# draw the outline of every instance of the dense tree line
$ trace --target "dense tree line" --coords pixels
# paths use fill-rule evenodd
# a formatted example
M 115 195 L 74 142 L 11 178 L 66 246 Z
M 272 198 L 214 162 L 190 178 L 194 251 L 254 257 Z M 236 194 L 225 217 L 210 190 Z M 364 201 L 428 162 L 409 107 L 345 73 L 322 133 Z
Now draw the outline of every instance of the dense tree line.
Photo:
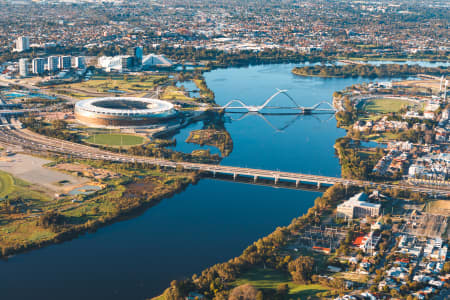
M 381 157 L 382 153 L 378 152 L 374 155 L 364 159 L 359 155 L 360 145 L 359 140 L 353 140 L 348 137 L 344 137 L 336 140 L 335 149 L 340 160 L 342 176 L 345 178 L 360 179 L 367 179 L 369 175 L 376 163 Z
M 56 120 L 51 123 L 47 123 L 34 117 L 21 118 L 23 126 L 35 132 L 43 135 L 73 142 L 79 142 L 80 140 L 78 134 L 72 132 L 67 129 L 67 122 L 63 120 Z
M 318 281 L 318 277 L 313 277 L 315 270 L 315 261 L 312 257 L 301 256 L 295 259 L 289 256 L 280 255 L 279 250 L 286 245 L 292 237 L 292 233 L 296 232 L 312 223 L 325 211 L 333 209 L 337 205 L 338 201 L 345 198 L 348 192 L 352 194 L 353 190 L 352 186 L 347 189 L 341 185 L 334 185 L 325 191 L 322 196 L 317 198 L 314 206 L 310 208 L 306 214 L 293 220 L 289 226 L 283 227 L 278 227 L 274 232 L 267 236 L 260 239 L 245 249 L 241 255 L 226 262 L 217 264 L 205 270 L 199 275 L 195 274 L 190 278 L 182 280 L 173 281 L 168 289 L 164 293 L 164 299 L 171 300 L 177 300 L 186 296 L 191 292 L 195 292 L 200 293 L 211 299 L 227 299 L 233 286 L 231 283 L 243 273 L 252 268 L 262 265 L 279 270 L 286 273 L 290 273 L 294 280 L 298 282 L 309 282 L 314 278 Z M 260 294 L 261 299 L 280 299 L 266 294 Z M 241 292 L 235 292 L 241 296 Z
M 14 244 L 2 246 L 1 253 L 3 257 L 29 249 L 38 248 L 56 242 L 73 239 L 83 232 L 96 229 L 131 213 L 154 204 L 178 192 L 197 179 L 195 175 L 191 173 L 184 173 L 180 175 L 177 173 L 165 173 L 164 174 L 152 175 L 155 185 L 151 193 L 142 192 L 131 196 L 124 196 L 124 192 L 128 184 L 133 182 L 133 178 L 125 177 L 113 183 L 108 184 L 106 188 L 96 193 L 89 195 L 82 195 L 83 201 L 90 201 L 92 204 L 91 209 L 86 209 L 80 217 L 68 216 L 63 211 L 48 211 L 43 213 L 36 222 L 35 225 L 48 230 L 52 231 L 55 235 L 47 240 L 40 240 L 18 241 Z M 120 164 L 102 161 L 89 161 L 94 166 L 113 169 L 118 173 L 123 174 L 138 170 L 142 171 L 147 168 L 152 168 L 147 165 L 139 164 Z M 61 160 L 65 162 L 73 160 Z
M 65 216 L 55 211 L 51 211 L 41 215 L 38 221 L 37 225 L 47 229 L 51 229 L 54 233 L 55 232 L 59 231 L 60 227 L 61 226 L 65 224 L 65 220 L 66 220 Z
M 400 64 L 383 64 L 379 65 L 359 64 L 348 64 L 346 65 L 321 65 L 297 67 L 292 70 L 294 74 L 302 76 L 336 77 L 363 77 L 367 78 L 388 77 L 405 77 L 420 74 L 426 74 L 438 76 L 447 75 L 449 70 L 445 67 L 423 67 L 418 65 Z

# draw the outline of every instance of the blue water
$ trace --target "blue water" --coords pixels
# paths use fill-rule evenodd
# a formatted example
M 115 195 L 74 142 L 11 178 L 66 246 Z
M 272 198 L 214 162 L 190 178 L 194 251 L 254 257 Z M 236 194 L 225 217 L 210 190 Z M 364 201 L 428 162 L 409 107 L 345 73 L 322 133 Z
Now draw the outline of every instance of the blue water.
M 373 64 L 371 65 L 391 64 L 403 64 L 418 65 L 424 67 L 448 67 L 450 66 L 450 62 L 438 61 L 435 62 L 431 61 L 367 61 L 363 63 Z
M 38 93 L 26 92 L 22 93 L 18 92 L 10 92 L 5 95 L 7 99 L 11 99 L 27 97 L 32 98 L 37 98 L 37 97 L 50 100 L 54 100 L 57 98 L 55 97 L 43 94 Z
M 27 95 L 22 93 L 11 92 L 11 93 L 6 94 L 7 99 L 12 99 L 17 98 L 24 97 Z
M 185 81 L 183 82 L 177 82 L 176 86 L 179 87 L 183 86 L 185 89 L 185 91 L 188 91 L 189 97 L 191 97 L 195 98 L 200 96 L 200 93 L 197 91 L 199 90 L 195 83 L 192 81 Z
M 171 280 L 183 278 L 214 264 L 238 255 L 253 241 L 271 232 L 278 226 L 288 224 L 291 219 L 303 213 L 313 204 L 313 200 L 319 193 L 270 188 L 223 181 L 203 180 L 196 185 L 189 187 L 186 191 L 162 202 L 146 211 L 143 215 L 105 227 L 92 234 L 88 234 L 69 242 L 51 246 L 16 256 L 0 264 L 0 289 L 3 299 L 143 299 L 160 294 L 169 284 Z
M 213 264 L 225 261 L 240 254 L 249 244 L 272 231 L 278 226 L 289 224 L 292 219 L 305 213 L 319 193 L 281 189 L 237 183 L 208 180 L 202 180 L 197 184 L 189 187 L 183 192 L 147 210 L 141 215 L 105 227 L 92 234 L 87 234 L 72 241 L 18 255 L 5 262 L 0 262 L 0 290 L 2 299 L 143 299 L 158 295 L 168 286 L 171 280 L 189 276 Z M 328 116 L 267 116 L 270 126 L 259 116 L 250 115 L 237 122 L 239 115 L 227 114 L 225 126 L 230 133 L 234 144 L 233 152 L 223 160 L 222 164 L 307 172 L 316 174 L 339 175 L 339 166 L 333 147 L 335 139 L 343 135 L 344 131 L 336 128 L 336 121 Z M 354 83 L 365 81 L 361 79 L 329 79 L 296 77 L 289 72 L 294 65 L 287 64 L 216 70 L 206 74 L 206 81 L 217 97 L 217 102 L 222 105 L 232 99 L 241 99 L 249 104 L 259 104 L 275 92 L 276 88 L 288 89 L 291 96 L 302 105 L 309 106 L 324 100 L 331 101 L 332 93 Z M 190 152 L 193 146 L 183 142 L 190 130 L 202 128 L 205 124 L 197 123 L 177 134 L 177 148 Z M 286 99 L 280 96 L 273 104 L 287 104 Z
M 197 122 L 189 125 L 187 127 L 180 131 L 180 133 L 176 135 L 176 139 L 177 143 L 176 146 L 173 146 L 169 147 L 169 148 L 186 153 L 190 153 L 195 150 L 209 150 L 211 154 L 216 154 L 220 155 L 221 154 L 219 149 L 213 146 L 205 145 L 201 146 L 196 144 L 186 142 L 186 140 L 189 136 L 190 132 L 194 130 L 199 130 L 203 128 L 203 124 L 201 122 Z
M 226 115 L 226 130 L 230 133 L 233 140 L 233 152 L 220 163 L 226 165 L 241 166 L 307 173 L 332 176 L 340 176 L 340 167 L 333 146 L 336 139 L 345 135 L 345 131 L 336 127 L 336 121 L 333 115 L 317 115 L 281 116 L 267 115 L 263 117 L 259 115 L 246 115 L 231 113 Z M 369 82 L 374 80 L 358 78 L 332 78 L 328 79 L 313 77 L 309 78 L 293 75 L 290 70 L 298 64 L 277 64 L 242 68 L 234 68 L 215 70 L 204 75 L 208 85 L 214 92 L 216 96 L 216 102 L 220 105 L 224 105 L 233 99 L 238 99 L 249 105 L 259 105 L 276 92 L 276 88 L 288 90 L 288 94 L 301 106 L 310 107 L 323 101 L 332 102 L 332 92 L 339 90 L 356 83 Z M 176 150 L 188 152 L 200 147 L 183 142 L 193 128 L 200 129 L 202 125 L 197 124 L 181 130 L 175 137 L 177 141 Z M 270 106 L 287 106 L 292 105 L 288 98 L 283 95 L 279 95 L 271 102 Z M 381 78 L 376 80 L 385 82 L 386 78 Z

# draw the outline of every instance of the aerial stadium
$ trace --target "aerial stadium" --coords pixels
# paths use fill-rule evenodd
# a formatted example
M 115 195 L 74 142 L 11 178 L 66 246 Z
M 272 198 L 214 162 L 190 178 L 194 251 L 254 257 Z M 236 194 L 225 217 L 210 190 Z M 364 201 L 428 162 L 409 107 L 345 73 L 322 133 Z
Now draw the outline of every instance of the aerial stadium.
M 171 103 L 156 99 L 128 97 L 106 97 L 104 98 L 96 98 L 79 101 L 75 105 L 75 117 L 82 124 L 93 127 L 138 127 L 151 125 L 163 122 L 176 117 L 176 111 Z

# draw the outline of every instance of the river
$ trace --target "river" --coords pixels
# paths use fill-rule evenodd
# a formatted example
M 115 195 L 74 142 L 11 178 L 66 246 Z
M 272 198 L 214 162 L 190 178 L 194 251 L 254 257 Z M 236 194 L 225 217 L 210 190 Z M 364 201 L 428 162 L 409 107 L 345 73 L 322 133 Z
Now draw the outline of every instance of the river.
M 253 241 L 271 232 L 278 226 L 290 224 L 291 219 L 304 213 L 321 193 L 281 189 L 205 179 L 133 218 L 104 227 L 94 233 L 86 234 L 71 241 L 18 255 L 0 263 L 0 291 L 2 299 L 143 299 L 158 295 L 168 286 L 171 280 L 189 276 L 215 263 L 225 261 L 240 254 Z M 335 156 L 333 146 L 335 139 L 343 135 L 344 131 L 336 128 L 336 121 L 328 115 L 312 116 L 267 116 L 267 122 L 259 116 L 251 115 L 237 121 L 242 116 L 229 114 L 225 125 L 233 140 L 234 146 L 232 153 L 223 160 L 221 164 L 293 171 L 334 176 L 339 176 L 340 172 L 338 160 Z M 290 72 L 294 65 L 283 64 L 239 68 L 219 69 L 205 74 L 206 82 L 216 95 L 216 101 L 222 105 L 232 99 L 240 99 L 249 104 L 260 104 L 278 89 L 289 89 L 289 93 L 300 105 L 309 106 L 324 100 L 331 102 L 332 93 L 354 83 L 370 80 L 354 79 L 332 79 L 295 77 Z M 203 124 L 197 123 L 186 128 L 176 135 L 177 143 L 176 149 L 189 152 L 198 147 L 184 142 L 190 130 L 202 128 Z M 273 103 L 283 105 L 287 99 L 280 95 Z

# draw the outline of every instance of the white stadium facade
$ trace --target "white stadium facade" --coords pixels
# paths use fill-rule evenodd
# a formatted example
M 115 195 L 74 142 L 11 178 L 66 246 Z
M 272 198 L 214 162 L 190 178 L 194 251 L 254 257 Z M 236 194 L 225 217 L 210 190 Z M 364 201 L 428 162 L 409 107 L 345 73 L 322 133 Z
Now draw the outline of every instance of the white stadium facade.
M 138 127 L 160 123 L 176 117 L 177 113 L 172 104 L 169 102 L 156 99 L 128 97 L 106 97 L 104 98 L 96 98 L 79 101 L 75 105 L 75 117 L 81 123 L 93 127 Z

